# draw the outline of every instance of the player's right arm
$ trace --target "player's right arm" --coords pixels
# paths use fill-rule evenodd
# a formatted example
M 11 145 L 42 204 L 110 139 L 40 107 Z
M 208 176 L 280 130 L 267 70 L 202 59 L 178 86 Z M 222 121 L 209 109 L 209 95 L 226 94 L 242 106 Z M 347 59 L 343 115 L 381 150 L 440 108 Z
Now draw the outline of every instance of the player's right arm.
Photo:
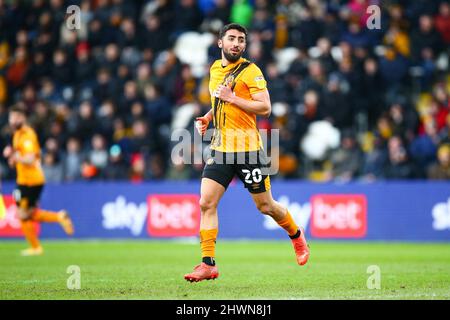
M 13 153 L 13 149 L 11 145 L 8 145 L 4 148 L 3 153 L 4 158 L 9 158 Z
M 209 123 L 212 119 L 212 109 L 202 117 L 197 117 L 196 120 L 196 127 L 199 134 L 203 136 L 205 133 L 208 127 Z
M 271 112 L 271 106 L 270 97 L 267 89 L 251 94 L 252 98 L 251 100 L 244 99 L 235 95 L 229 87 L 220 85 L 218 89 L 218 94 L 220 99 L 227 102 L 232 104 L 247 112 L 253 113 L 260 116 L 269 117 Z
M 14 167 L 15 164 L 14 151 L 13 147 L 10 145 L 9 145 L 4 148 L 3 153 L 4 158 L 8 160 L 8 164 L 10 167 Z

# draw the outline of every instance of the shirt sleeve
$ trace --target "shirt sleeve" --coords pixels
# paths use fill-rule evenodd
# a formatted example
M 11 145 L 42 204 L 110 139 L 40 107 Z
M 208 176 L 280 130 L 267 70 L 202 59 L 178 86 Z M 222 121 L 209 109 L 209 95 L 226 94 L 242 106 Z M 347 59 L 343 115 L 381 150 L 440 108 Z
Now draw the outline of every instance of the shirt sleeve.
M 255 65 L 256 64 L 251 64 L 246 71 L 245 69 L 242 77 L 242 81 L 246 84 L 249 90 L 250 94 L 252 94 L 266 90 L 267 86 L 266 80 L 265 79 L 260 68 Z

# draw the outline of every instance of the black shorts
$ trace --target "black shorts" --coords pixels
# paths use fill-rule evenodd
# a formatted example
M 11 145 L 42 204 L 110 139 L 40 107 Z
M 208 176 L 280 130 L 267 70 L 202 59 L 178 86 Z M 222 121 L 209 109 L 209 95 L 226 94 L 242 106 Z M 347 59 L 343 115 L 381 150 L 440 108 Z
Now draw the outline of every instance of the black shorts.
M 250 193 L 261 193 L 270 190 L 270 178 L 268 174 L 269 165 L 265 154 L 263 150 L 251 152 L 223 153 L 212 149 L 211 156 L 207 161 L 203 171 L 202 178 L 209 178 L 221 184 L 226 190 L 236 173 Z
M 16 189 L 13 192 L 13 196 L 17 206 L 25 209 L 34 208 L 37 206 L 43 189 L 44 185 L 31 186 L 17 185 Z

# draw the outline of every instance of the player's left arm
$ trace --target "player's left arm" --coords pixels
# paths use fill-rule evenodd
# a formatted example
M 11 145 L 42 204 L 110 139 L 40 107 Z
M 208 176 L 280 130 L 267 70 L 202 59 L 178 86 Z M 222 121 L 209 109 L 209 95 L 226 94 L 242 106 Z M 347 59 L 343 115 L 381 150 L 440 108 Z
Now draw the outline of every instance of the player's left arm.
M 253 113 L 260 116 L 269 117 L 271 113 L 271 107 L 270 96 L 268 90 L 266 89 L 251 94 L 252 100 L 249 100 L 236 96 L 229 87 L 221 85 L 218 89 L 219 97 L 222 100 L 235 105 L 243 110 L 247 112 Z

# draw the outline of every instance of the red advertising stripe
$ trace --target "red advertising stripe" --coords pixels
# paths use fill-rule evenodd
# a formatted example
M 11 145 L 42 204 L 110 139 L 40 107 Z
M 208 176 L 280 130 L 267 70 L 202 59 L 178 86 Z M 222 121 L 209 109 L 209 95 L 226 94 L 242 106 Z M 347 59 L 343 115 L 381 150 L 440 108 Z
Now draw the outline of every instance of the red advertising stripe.
M 21 223 L 16 214 L 17 208 L 14 200 L 12 195 L 4 195 L 3 197 L 6 210 L 6 214 L 4 218 L 0 220 L 0 237 L 24 237 L 21 227 Z M 35 223 L 35 226 L 38 236 L 40 232 L 40 227 L 39 223 Z

